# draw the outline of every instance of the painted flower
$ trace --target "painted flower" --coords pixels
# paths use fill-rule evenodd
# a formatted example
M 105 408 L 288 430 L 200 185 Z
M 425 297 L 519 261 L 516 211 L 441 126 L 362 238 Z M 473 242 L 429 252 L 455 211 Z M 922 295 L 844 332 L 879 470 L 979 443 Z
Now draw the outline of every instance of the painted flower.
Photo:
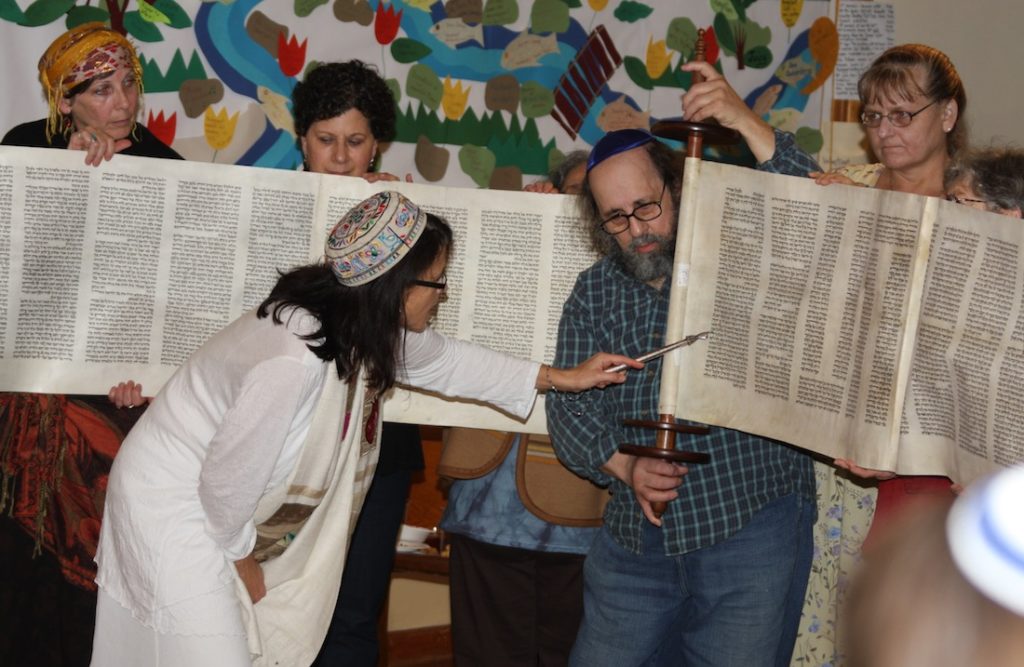
M 238 111 L 229 118 L 226 107 L 222 107 L 219 112 L 214 112 L 212 106 L 206 109 L 204 116 L 204 132 L 206 140 L 209 146 L 216 151 L 225 148 L 231 143 L 239 115 Z
M 592 10 L 596 11 L 600 11 L 604 9 L 608 4 L 608 0 L 588 0 L 588 4 Z
M 306 38 L 300 45 L 294 35 L 286 42 L 283 31 L 278 34 L 278 60 L 281 71 L 287 76 L 295 76 L 302 71 L 306 58 L 306 51 L 308 40 Z
M 396 38 L 400 23 L 402 14 L 404 10 L 395 11 L 393 5 L 387 5 L 386 9 L 383 0 L 380 0 L 376 9 L 374 25 L 375 37 L 379 44 L 384 45 L 390 44 Z
M 646 59 L 645 63 L 648 76 L 653 80 L 659 79 L 669 67 L 671 58 L 671 54 L 666 46 L 666 41 L 662 40 L 655 42 L 650 36 L 646 52 Z
M 154 117 L 152 110 L 149 110 L 146 125 L 147 129 L 159 139 L 163 143 L 168 146 L 172 146 L 176 133 L 176 111 L 165 118 L 163 109 Z

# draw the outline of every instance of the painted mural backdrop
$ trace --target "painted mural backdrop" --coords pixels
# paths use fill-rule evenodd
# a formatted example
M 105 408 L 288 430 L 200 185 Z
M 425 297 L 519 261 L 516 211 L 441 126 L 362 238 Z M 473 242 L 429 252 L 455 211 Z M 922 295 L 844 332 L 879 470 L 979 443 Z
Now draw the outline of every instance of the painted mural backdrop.
M 301 162 L 290 114 L 291 90 L 307 69 L 319 62 L 357 58 L 376 65 L 394 94 L 398 112 L 397 139 L 383 155 L 382 169 L 429 182 L 515 189 L 547 172 L 568 150 L 587 147 L 606 131 L 626 127 L 647 127 L 652 121 L 680 114 L 679 97 L 691 81 L 677 66 L 692 59 L 699 29 L 705 30 L 707 60 L 722 71 L 749 105 L 775 126 L 794 132 L 809 153 L 820 150 L 823 89 L 837 62 L 838 38 L 828 0 L 447 0 L 220 0 L 207 2 L 164 0 L 0 0 L 0 36 L 5 46 L 5 90 L 25 89 L 0 104 L 2 129 L 45 115 L 35 64 L 47 44 L 66 28 L 88 21 L 104 21 L 133 40 L 141 51 L 146 104 L 140 121 L 189 159 L 294 169 Z M 722 158 L 743 160 L 736 152 Z

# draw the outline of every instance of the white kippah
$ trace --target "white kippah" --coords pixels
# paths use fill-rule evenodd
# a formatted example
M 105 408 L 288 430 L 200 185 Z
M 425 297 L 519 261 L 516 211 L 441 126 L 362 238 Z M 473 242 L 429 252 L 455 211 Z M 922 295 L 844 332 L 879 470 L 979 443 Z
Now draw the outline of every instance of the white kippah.
M 1003 471 L 971 487 L 954 503 L 947 521 L 947 537 L 954 561 L 967 580 L 988 598 L 1019 615 L 1024 617 L 1024 467 L 1015 467 Z

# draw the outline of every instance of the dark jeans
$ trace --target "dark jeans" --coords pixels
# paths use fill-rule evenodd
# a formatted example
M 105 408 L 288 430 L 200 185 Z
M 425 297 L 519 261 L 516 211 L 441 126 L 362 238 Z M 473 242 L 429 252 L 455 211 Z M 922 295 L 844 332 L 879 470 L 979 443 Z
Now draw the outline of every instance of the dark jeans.
M 412 472 L 406 469 L 374 477 L 351 540 L 337 604 L 323 645 L 313 667 L 358 666 L 374 667 L 377 663 L 379 651 L 377 632 L 379 617 L 388 593 L 397 539 L 404 515 L 410 487 Z

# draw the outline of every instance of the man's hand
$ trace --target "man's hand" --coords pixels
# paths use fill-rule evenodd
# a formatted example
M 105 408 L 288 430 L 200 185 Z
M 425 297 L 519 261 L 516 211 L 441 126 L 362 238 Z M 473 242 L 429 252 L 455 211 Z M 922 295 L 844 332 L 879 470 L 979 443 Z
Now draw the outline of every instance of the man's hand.
M 605 472 L 623 481 L 631 487 L 646 518 L 657 527 L 662 525 L 661 519 L 655 516 L 651 507 L 652 502 L 668 502 L 678 497 L 677 488 L 681 485 L 688 470 L 687 466 L 653 458 L 637 457 L 617 452 L 601 467 Z
M 681 66 L 681 70 L 704 75 L 705 81 L 692 85 L 682 97 L 682 113 L 686 120 L 697 122 L 713 119 L 724 127 L 733 129 L 740 133 L 759 163 L 770 160 L 775 153 L 775 140 L 773 128 L 750 109 L 718 71 L 711 64 L 704 62 L 690 62 Z

